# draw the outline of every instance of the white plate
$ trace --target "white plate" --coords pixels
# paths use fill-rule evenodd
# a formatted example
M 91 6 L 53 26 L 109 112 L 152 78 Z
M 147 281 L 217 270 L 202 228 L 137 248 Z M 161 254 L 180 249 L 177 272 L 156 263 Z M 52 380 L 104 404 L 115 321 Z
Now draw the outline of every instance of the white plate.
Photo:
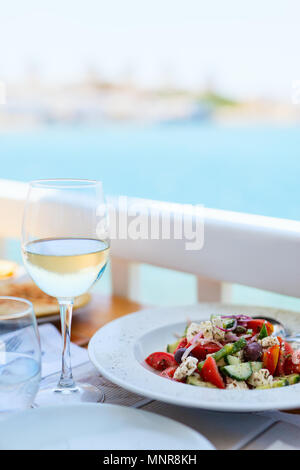
M 211 314 L 227 314 L 242 313 L 252 316 L 263 315 L 279 319 L 285 323 L 288 328 L 300 331 L 300 316 L 296 313 L 273 309 L 244 306 L 237 306 L 218 304 L 201 304 L 190 307 L 149 309 L 125 316 L 106 325 L 95 334 L 89 344 L 89 353 L 91 361 L 104 376 L 113 382 L 135 393 L 166 402 L 184 406 L 213 410 L 244 412 L 274 409 L 288 409 L 300 407 L 300 384 L 292 386 L 270 390 L 248 390 L 244 391 L 230 390 L 223 390 L 195 387 L 162 378 L 157 375 L 145 364 L 144 359 L 151 353 L 157 351 L 164 351 L 167 344 L 175 341 L 174 333 L 182 333 L 188 319 L 195 321 L 201 321 L 209 318 Z
M 174 450 L 185 449 L 213 450 L 214 448 L 207 439 L 195 431 L 175 421 L 148 412 L 115 405 L 82 404 L 77 405 L 58 407 L 52 407 L 29 410 L 12 415 L 0 422 L 0 449 L 26 449 L 43 450 L 47 449 L 76 450 L 96 450 L 131 449 L 138 450 L 163 449 Z

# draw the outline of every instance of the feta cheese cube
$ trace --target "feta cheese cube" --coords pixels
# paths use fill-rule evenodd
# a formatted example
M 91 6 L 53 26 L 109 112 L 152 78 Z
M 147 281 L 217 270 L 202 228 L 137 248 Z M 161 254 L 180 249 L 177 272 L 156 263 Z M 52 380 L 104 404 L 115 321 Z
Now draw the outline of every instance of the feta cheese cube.
M 248 386 L 245 381 L 238 381 L 228 377 L 226 379 L 226 389 L 231 389 L 231 390 L 235 389 L 240 390 L 247 390 L 249 389 Z
M 265 349 L 276 345 L 280 345 L 280 343 L 277 337 L 268 336 L 268 337 L 261 339 L 263 340 L 258 340 L 258 341 L 261 345 L 263 349 Z
M 273 382 L 273 377 L 267 369 L 262 369 L 254 373 L 253 371 L 253 373 L 248 381 L 248 383 L 254 387 L 257 387 L 271 385 Z
M 201 324 L 198 324 L 194 322 L 192 322 L 188 327 L 186 335 L 188 343 L 189 342 L 191 342 L 194 336 L 200 332 L 202 331 L 201 326 Z
M 213 326 L 211 321 L 205 321 L 200 323 L 200 328 L 203 334 L 204 338 L 209 340 L 213 340 Z
M 181 380 L 188 376 L 192 375 L 195 371 L 197 368 L 198 361 L 197 358 L 191 357 L 189 356 L 182 362 L 176 370 L 174 374 L 174 379 L 177 380 Z
M 217 341 L 224 341 L 225 339 L 225 334 L 226 332 L 219 328 L 224 328 L 224 320 L 220 317 L 213 317 L 211 323 L 212 323 L 212 327 L 213 339 L 215 339 Z

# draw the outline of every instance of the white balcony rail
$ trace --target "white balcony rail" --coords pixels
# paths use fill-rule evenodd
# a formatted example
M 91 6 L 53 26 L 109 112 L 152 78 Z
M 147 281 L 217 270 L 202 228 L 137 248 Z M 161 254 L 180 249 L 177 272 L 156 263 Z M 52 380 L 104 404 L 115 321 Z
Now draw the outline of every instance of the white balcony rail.
M 300 297 L 300 222 L 288 220 L 204 208 L 204 245 L 201 250 L 191 251 L 186 250 L 186 239 L 154 239 L 134 240 L 129 238 L 112 240 L 111 250 L 112 280 L 113 294 L 136 298 L 139 284 L 138 265 L 143 263 L 194 274 L 198 280 L 198 299 L 204 301 L 230 301 L 230 284 L 235 283 L 296 297 Z M 22 215 L 28 186 L 24 183 L 0 179 L 0 239 L 20 237 Z M 161 209 L 162 218 L 174 222 L 174 214 L 172 205 L 153 201 L 139 200 L 145 213 L 153 207 Z M 128 218 L 128 225 L 131 218 L 115 204 L 118 217 Z M 198 216 L 189 216 L 194 219 Z

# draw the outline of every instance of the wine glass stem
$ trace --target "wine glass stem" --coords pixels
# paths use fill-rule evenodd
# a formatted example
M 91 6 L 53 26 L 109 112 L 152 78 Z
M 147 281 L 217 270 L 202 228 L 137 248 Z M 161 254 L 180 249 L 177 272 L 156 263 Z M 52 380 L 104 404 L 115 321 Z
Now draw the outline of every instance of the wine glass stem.
M 62 369 L 60 379 L 58 385 L 59 389 L 69 389 L 75 387 L 75 383 L 73 379 L 71 363 L 70 345 L 71 327 L 73 304 L 73 300 L 59 300 L 61 323 L 62 339 L 63 343 L 62 356 Z

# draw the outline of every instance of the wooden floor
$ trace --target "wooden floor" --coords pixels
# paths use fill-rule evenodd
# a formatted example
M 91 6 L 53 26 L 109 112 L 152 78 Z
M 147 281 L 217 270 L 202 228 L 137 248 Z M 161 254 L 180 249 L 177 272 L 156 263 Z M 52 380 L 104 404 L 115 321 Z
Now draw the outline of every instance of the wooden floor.
M 140 304 L 121 297 L 105 295 L 93 294 L 91 303 L 77 312 L 76 311 L 73 317 L 72 328 L 72 341 L 82 346 L 85 346 L 94 333 L 102 326 L 111 321 L 127 314 L 140 310 L 144 307 Z

